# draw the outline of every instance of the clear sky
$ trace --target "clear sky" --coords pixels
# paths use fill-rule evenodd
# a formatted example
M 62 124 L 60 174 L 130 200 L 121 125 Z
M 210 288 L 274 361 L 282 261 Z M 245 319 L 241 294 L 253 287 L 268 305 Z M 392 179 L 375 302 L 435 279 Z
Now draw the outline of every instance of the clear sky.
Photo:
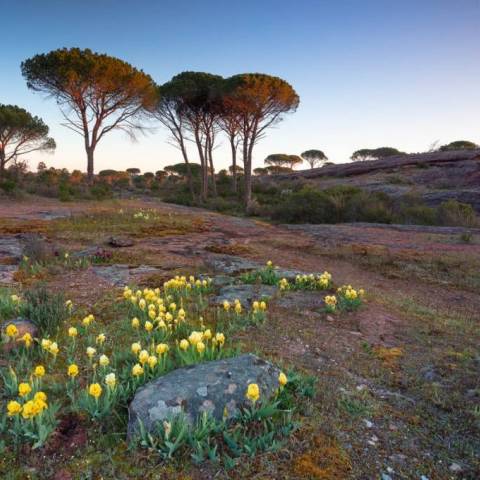
M 225 76 L 246 72 L 261 72 L 279 76 L 291 83 L 300 96 L 301 103 L 297 112 L 289 116 L 260 143 L 254 152 L 254 166 L 262 166 L 264 157 L 271 153 L 298 154 L 307 149 L 320 148 L 336 163 L 346 162 L 354 149 L 392 146 L 408 152 L 425 151 L 436 140 L 443 144 L 459 138 L 480 142 L 480 0 L 245 0 L 234 2 L 221 0 L 1 0 L 0 103 L 17 104 L 42 117 L 49 126 L 58 146 L 55 155 L 34 155 L 30 157 L 31 168 L 43 159 L 49 166 L 86 169 L 86 158 L 81 138 L 61 125 L 61 118 L 55 101 L 28 90 L 20 72 L 20 62 L 33 55 L 62 47 L 82 47 L 119 57 L 144 70 L 160 84 L 184 70 L 207 71 Z M 123 169 L 134 166 L 146 171 L 154 171 L 181 160 L 179 152 L 167 144 L 165 131 L 159 129 L 133 143 L 121 133 L 110 134 L 101 141 L 96 152 L 96 171 L 106 168 Z M 216 151 L 216 167 L 229 166 L 228 150 L 223 146 Z

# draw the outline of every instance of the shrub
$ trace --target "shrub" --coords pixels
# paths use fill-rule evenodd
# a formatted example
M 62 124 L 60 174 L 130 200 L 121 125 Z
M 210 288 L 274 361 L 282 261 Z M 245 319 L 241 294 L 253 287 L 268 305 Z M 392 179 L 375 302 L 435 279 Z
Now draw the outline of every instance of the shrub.
M 90 192 L 91 196 L 97 200 L 107 199 L 112 197 L 112 192 L 111 187 L 107 184 L 102 183 L 98 183 L 90 188 Z
M 69 314 L 63 295 L 49 292 L 44 286 L 38 286 L 26 292 L 20 310 L 21 316 L 30 320 L 38 327 L 40 334 L 45 336 L 56 334 L 61 323 L 67 319 Z
M 478 220 L 473 207 L 469 204 L 459 202 L 453 199 L 441 203 L 438 209 L 438 220 L 441 225 L 454 226 L 474 226 L 478 224 Z

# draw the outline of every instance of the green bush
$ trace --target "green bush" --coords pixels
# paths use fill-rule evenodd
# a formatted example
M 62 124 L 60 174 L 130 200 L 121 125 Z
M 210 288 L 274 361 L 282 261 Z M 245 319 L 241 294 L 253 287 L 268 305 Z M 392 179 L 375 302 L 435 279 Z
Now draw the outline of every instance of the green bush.
M 449 226 L 466 226 L 470 227 L 478 225 L 478 220 L 474 209 L 470 204 L 462 203 L 453 199 L 441 203 L 438 209 L 438 220 L 439 224 Z
M 69 314 L 68 309 L 65 304 L 65 300 L 62 294 L 51 293 L 43 286 L 38 286 L 26 292 L 22 301 L 20 311 L 21 316 L 30 320 L 37 326 L 41 335 L 46 336 L 52 336 L 56 334 L 60 325 L 67 319 Z
M 103 183 L 98 183 L 90 188 L 90 194 L 94 199 L 99 200 L 107 199 L 112 197 L 112 191 L 111 187 L 107 184 Z

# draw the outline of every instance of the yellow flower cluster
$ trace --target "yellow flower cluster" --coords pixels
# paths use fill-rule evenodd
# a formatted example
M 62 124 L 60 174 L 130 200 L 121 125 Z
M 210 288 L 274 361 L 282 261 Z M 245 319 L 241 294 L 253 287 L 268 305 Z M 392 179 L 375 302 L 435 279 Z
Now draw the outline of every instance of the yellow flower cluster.
M 287 290 L 289 286 L 289 283 L 287 279 L 286 278 L 282 278 L 279 282 L 279 286 L 280 290 Z
M 324 300 L 326 305 L 332 309 L 332 310 L 335 309 L 335 308 L 337 304 L 337 299 L 335 295 L 329 295 L 331 296 L 326 295 Z
M 55 357 L 57 356 L 59 352 L 59 348 L 57 342 L 54 342 L 49 339 L 42 339 L 41 341 L 41 345 L 42 349 L 48 352 L 54 356 Z
M 351 285 L 343 285 L 337 289 L 337 292 L 345 297 L 346 299 L 351 301 L 363 297 L 365 293 L 364 289 L 355 290 Z
M 254 312 L 255 313 L 259 311 L 264 311 L 267 309 L 267 305 L 265 301 L 255 301 L 252 303 L 252 307 Z
M 39 391 L 34 394 L 33 399 L 28 400 L 22 406 L 17 400 L 11 400 L 7 405 L 7 415 L 11 417 L 21 414 L 24 419 L 31 419 L 42 414 L 44 410 L 48 408 L 47 400 L 47 396 L 43 391 Z M 19 384 L 19 394 L 22 398 L 31 392 L 31 386 L 27 384 Z M 20 392 L 20 386 L 22 386 L 22 390 Z M 24 386 L 28 385 L 28 388 Z
M 18 331 L 17 327 L 13 324 L 9 324 L 6 328 L 6 330 L 5 332 L 8 337 L 13 338 L 17 336 L 18 335 Z

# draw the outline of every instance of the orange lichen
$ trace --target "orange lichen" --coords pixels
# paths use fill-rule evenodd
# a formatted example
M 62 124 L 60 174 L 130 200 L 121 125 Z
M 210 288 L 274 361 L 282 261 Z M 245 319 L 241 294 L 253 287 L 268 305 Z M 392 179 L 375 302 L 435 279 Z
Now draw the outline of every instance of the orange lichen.
M 294 470 L 296 474 L 302 478 L 321 480 L 334 480 L 347 479 L 352 467 L 350 459 L 334 439 L 325 435 L 318 435 L 313 440 L 313 448 L 309 450 L 298 458 L 294 465 Z
M 379 347 L 374 347 L 373 351 L 376 357 L 380 359 L 384 364 L 387 368 L 393 368 L 397 366 L 397 363 L 400 357 L 402 357 L 404 353 L 402 348 L 397 347 L 393 347 L 389 348 L 388 347 L 378 346 Z

